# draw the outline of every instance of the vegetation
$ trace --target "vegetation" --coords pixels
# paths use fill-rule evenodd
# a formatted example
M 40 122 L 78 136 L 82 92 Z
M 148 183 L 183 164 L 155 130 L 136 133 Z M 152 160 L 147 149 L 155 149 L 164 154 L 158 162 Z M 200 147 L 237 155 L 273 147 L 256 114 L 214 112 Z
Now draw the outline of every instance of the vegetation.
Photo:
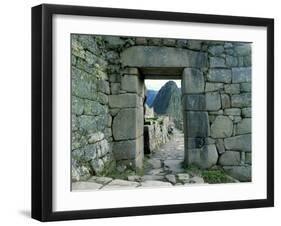
M 234 179 L 227 175 L 222 168 L 218 168 L 212 169 L 203 170 L 199 168 L 195 165 L 191 165 L 189 166 L 184 166 L 186 172 L 192 176 L 199 176 L 203 178 L 205 182 L 211 184 L 226 183 L 230 183 L 234 182 Z

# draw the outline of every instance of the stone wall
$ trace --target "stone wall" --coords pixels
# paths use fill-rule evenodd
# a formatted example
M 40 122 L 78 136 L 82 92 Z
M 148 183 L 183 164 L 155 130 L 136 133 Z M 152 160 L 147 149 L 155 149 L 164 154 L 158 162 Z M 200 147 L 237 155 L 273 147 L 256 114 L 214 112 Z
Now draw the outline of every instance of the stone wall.
M 186 68 L 183 73 L 183 78 L 182 83 L 184 98 L 184 111 L 186 131 L 186 145 L 189 153 L 186 157 L 186 162 L 190 164 L 194 164 L 198 165 L 202 168 L 208 168 L 216 164 L 221 165 L 232 176 L 242 181 L 246 181 L 251 180 L 251 45 L 244 43 L 216 42 L 209 42 L 205 50 L 208 55 L 208 68 Z
M 133 37 L 121 37 L 86 35 L 72 35 L 72 148 L 73 180 L 81 180 L 92 174 L 104 174 L 109 165 L 115 162 L 134 168 L 142 168 L 143 152 L 143 111 L 144 91 L 143 76 L 146 72 L 151 74 L 168 76 L 172 74 L 182 78 L 182 101 L 184 109 L 185 147 L 186 164 L 196 164 L 203 168 L 207 168 L 220 163 L 231 175 L 243 175 L 245 180 L 249 180 L 251 160 L 251 45 L 246 43 L 202 41 Z
M 168 116 L 160 116 L 156 118 L 149 118 L 145 119 L 144 132 L 144 152 L 145 154 L 149 154 L 155 150 L 156 150 L 163 144 L 169 141 L 170 137 L 172 134 L 173 127 L 174 127 Z

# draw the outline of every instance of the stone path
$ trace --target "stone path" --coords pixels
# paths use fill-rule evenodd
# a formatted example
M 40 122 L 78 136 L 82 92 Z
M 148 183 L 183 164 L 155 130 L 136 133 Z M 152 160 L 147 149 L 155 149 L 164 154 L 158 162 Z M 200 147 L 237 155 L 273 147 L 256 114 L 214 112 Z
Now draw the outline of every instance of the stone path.
M 204 183 L 203 178 L 196 176 L 191 177 L 190 175 L 186 173 L 183 167 L 184 153 L 184 136 L 182 132 L 174 129 L 174 134 L 170 141 L 165 144 L 161 146 L 159 150 L 155 150 L 151 155 L 145 156 L 144 165 L 144 175 L 140 176 L 136 175 L 128 176 L 128 180 L 123 180 L 106 177 L 95 177 L 90 178 L 87 182 L 78 182 L 72 183 L 72 190 L 95 190 L 126 189 L 131 189 L 145 187 L 162 187 L 179 186 L 188 185 L 196 183 L 200 184 Z

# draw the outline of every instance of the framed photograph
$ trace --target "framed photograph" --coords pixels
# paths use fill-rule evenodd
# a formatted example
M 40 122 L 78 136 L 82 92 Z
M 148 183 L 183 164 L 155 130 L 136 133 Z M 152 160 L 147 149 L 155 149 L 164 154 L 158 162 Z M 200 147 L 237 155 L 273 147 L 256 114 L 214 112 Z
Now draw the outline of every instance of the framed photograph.
M 47 221 L 173 213 L 265 207 L 274 206 L 274 19 L 152 11 L 43 4 L 32 8 L 32 217 L 41 221 Z

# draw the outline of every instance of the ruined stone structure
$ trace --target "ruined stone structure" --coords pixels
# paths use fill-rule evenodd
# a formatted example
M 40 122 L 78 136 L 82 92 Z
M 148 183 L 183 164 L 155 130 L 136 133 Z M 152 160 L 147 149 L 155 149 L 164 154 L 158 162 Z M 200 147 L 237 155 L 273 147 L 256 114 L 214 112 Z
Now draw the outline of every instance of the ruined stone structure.
M 242 181 L 247 181 L 251 179 L 251 45 L 247 43 L 224 42 L 146 38 L 119 37 L 84 35 L 72 35 L 72 180 L 82 180 L 92 175 L 99 175 L 119 164 L 124 164 L 134 169 L 141 170 L 143 162 L 143 124 L 144 78 L 162 78 L 166 79 L 177 78 L 182 79 L 182 102 L 184 122 L 185 146 L 185 164 L 194 164 L 202 168 L 209 168 L 217 164 L 222 165 L 227 172 Z

